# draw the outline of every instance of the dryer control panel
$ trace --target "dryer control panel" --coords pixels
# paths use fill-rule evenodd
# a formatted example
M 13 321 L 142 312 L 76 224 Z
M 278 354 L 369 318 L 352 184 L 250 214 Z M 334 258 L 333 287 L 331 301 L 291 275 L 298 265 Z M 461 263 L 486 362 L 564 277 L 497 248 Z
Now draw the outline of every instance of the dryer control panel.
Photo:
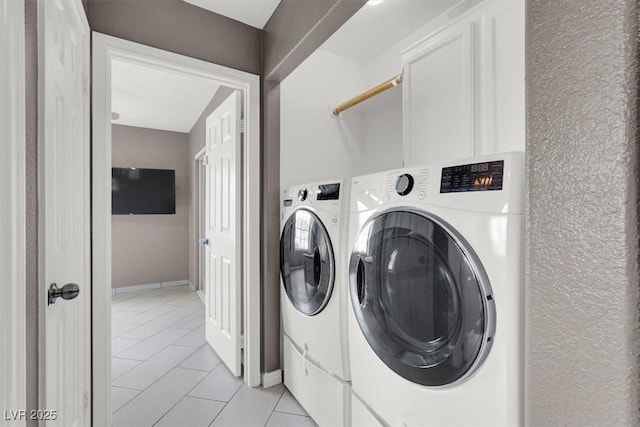
M 453 166 L 442 168 L 440 188 L 440 193 L 479 191 L 502 190 L 503 186 L 504 160 L 493 161 Z

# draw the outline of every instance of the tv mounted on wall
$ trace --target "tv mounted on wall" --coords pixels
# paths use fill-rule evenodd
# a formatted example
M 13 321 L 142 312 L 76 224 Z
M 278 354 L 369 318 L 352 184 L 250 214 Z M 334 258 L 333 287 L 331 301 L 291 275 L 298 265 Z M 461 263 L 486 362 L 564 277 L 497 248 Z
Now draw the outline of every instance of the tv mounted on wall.
M 128 168 L 112 168 L 112 215 L 119 215 L 171 214 L 175 214 L 176 197 L 175 184 L 175 170 Z

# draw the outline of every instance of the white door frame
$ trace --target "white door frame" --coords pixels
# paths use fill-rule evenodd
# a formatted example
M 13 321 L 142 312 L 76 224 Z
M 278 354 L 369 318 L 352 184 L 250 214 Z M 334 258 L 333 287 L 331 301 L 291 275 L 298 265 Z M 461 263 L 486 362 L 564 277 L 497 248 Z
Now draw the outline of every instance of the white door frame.
M 194 163 L 195 167 L 192 169 L 197 172 L 198 193 L 197 195 L 198 205 L 196 210 L 198 218 L 196 226 L 196 238 L 200 242 L 200 238 L 204 237 L 203 223 L 204 223 L 202 214 L 204 206 L 204 185 L 203 166 L 206 156 L 206 142 L 205 145 L 194 157 Z M 203 253 L 204 248 L 198 245 L 197 260 L 197 292 L 201 299 L 205 302 L 205 289 L 203 285 L 204 258 Z
M 2 78 L 0 86 L 0 183 L 0 249 L 0 278 L 2 282 L 3 296 L 0 300 L 0 375 L 3 379 L 0 385 L 0 407 L 6 408 L 8 415 L 11 409 L 15 411 L 26 409 L 26 304 L 25 298 L 26 270 L 26 253 L 25 202 L 26 198 L 25 173 L 25 14 L 24 1 L 0 0 L 0 52 L 4 60 Z M 17 417 L 14 421 L 8 421 L 13 425 L 25 425 L 24 418 Z
M 110 311 L 111 303 L 111 135 L 111 60 L 115 58 L 130 61 L 147 66 L 211 79 L 225 86 L 243 91 L 246 129 L 243 162 L 245 177 L 243 185 L 243 278 L 245 341 L 244 360 L 244 379 L 246 384 L 253 387 L 261 384 L 260 362 L 260 318 L 261 314 L 260 263 L 260 87 L 259 76 L 121 39 L 93 32 L 93 154 L 92 188 L 93 200 L 93 231 L 92 242 L 93 280 L 92 311 L 93 351 L 93 425 L 111 425 L 111 354 Z

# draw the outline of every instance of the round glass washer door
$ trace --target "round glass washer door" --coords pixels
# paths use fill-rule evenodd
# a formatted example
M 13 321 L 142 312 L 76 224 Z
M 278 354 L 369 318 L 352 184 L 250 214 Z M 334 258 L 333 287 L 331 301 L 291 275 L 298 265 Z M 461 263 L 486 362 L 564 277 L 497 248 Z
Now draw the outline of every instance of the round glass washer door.
M 495 307 L 488 279 L 475 253 L 461 235 L 440 218 L 424 212 L 405 209 L 384 212 L 370 219 L 361 230 L 350 258 L 349 285 L 352 304 L 359 325 L 370 346 L 385 364 L 399 375 L 415 383 L 428 386 L 440 386 L 453 383 L 468 377 L 480 366 L 490 349 L 495 329 Z
M 287 220 L 283 228 L 280 245 L 280 266 L 283 285 L 290 301 L 298 311 L 306 315 L 312 316 L 321 312 L 330 299 L 334 283 L 334 253 L 328 233 L 319 217 L 308 209 L 300 208 L 293 213 Z

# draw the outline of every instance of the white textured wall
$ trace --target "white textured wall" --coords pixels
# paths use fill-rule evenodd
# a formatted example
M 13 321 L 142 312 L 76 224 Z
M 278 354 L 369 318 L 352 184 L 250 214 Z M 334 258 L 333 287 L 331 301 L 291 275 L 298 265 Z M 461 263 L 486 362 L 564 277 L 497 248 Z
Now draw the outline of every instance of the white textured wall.
M 637 143 L 637 4 L 635 0 L 528 0 L 527 5 L 527 109 L 528 195 L 527 218 L 526 337 L 526 424 L 533 426 L 640 425 L 639 316 L 638 292 Z

